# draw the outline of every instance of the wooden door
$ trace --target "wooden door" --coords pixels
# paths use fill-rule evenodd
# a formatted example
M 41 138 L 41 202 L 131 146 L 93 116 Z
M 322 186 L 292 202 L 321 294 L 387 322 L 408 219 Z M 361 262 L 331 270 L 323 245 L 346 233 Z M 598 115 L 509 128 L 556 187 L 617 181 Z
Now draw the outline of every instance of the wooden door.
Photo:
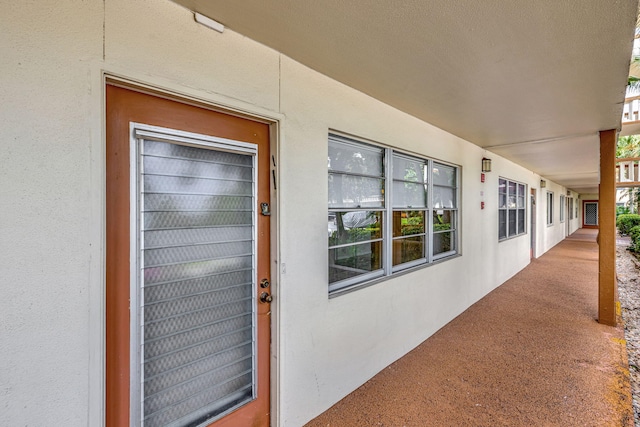
M 270 321 L 270 221 L 260 207 L 270 199 L 269 125 L 113 85 L 106 87 L 106 207 L 106 426 L 212 425 L 217 426 L 268 426 L 270 417 L 269 383 Z

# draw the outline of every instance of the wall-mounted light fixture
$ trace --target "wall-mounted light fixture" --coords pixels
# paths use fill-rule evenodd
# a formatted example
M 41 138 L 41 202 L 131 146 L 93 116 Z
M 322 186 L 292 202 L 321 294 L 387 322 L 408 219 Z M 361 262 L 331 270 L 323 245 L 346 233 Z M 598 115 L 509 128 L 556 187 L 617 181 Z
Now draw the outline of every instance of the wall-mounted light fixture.
M 482 157 L 482 172 L 491 172 L 491 159 Z
M 224 33 L 223 32 L 225 28 L 224 25 L 212 19 L 197 12 L 195 12 L 194 15 L 195 21 L 203 25 L 220 33 Z
M 540 180 L 540 187 L 542 188 L 546 188 L 546 181 L 544 180 Z
M 571 196 L 572 194 L 570 190 L 567 190 L 566 194 L 567 196 Z

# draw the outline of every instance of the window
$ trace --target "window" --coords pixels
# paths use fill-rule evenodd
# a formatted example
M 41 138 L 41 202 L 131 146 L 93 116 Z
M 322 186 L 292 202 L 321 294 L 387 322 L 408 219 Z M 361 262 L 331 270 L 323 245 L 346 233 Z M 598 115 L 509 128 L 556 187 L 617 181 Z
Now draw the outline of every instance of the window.
M 559 218 L 560 222 L 564 222 L 565 221 L 566 197 L 565 195 L 560 195 L 560 209 Z
M 397 154 L 393 154 L 393 216 L 392 221 L 393 225 L 392 264 L 396 271 L 401 266 L 406 267 L 407 263 L 414 265 L 424 262 L 426 257 L 427 227 L 428 216 L 427 203 L 427 182 L 428 168 L 427 161 Z
M 571 196 L 569 199 L 568 197 L 568 205 L 569 215 L 569 219 L 572 220 L 574 219 L 574 212 L 573 208 L 574 204 L 574 200 Z
M 341 282 L 348 284 L 374 278 L 384 274 L 382 257 L 383 245 L 385 199 L 384 194 L 385 185 L 384 166 L 384 150 L 374 146 L 331 138 L 329 142 L 328 175 L 329 205 L 329 283 Z
M 547 225 L 553 225 L 554 221 L 553 214 L 553 192 L 547 192 Z
M 330 292 L 347 288 L 409 268 L 426 264 L 435 260 L 457 254 L 458 238 L 458 212 L 457 208 L 458 192 L 458 167 L 402 153 L 344 137 L 330 134 L 328 146 L 328 271 Z
M 503 178 L 499 178 L 498 194 L 499 206 L 498 217 L 499 227 L 499 240 L 503 240 L 526 233 L 525 220 L 526 222 L 526 188 L 525 184 L 520 183 Z
M 434 210 L 433 215 L 433 256 L 438 258 L 452 254 L 456 252 L 456 230 L 457 202 L 456 198 L 457 190 L 457 168 L 433 162 L 433 206 Z

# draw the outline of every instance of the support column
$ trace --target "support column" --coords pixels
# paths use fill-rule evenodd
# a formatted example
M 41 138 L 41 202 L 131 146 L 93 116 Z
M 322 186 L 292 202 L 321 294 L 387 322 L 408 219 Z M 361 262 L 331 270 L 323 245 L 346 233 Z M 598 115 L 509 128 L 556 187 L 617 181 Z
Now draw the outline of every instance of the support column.
M 617 323 L 617 310 L 616 255 L 616 229 L 615 220 L 616 192 L 615 169 L 616 136 L 617 130 L 600 131 L 600 165 L 599 208 L 599 304 L 598 322 L 615 327 Z

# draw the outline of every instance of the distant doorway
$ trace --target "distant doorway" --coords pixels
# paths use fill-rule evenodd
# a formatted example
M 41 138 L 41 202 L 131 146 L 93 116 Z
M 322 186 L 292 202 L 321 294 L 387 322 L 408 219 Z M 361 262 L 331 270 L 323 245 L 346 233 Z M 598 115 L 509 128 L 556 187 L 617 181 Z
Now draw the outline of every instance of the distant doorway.
M 530 259 L 536 258 L 536 189 L 532 188 L 530 198 L 530 236 L 531 234 L 530 243 Z
M 598 228 L 598 201 L 592 200 L 585 200 L 583 203 L 583 228 Z

